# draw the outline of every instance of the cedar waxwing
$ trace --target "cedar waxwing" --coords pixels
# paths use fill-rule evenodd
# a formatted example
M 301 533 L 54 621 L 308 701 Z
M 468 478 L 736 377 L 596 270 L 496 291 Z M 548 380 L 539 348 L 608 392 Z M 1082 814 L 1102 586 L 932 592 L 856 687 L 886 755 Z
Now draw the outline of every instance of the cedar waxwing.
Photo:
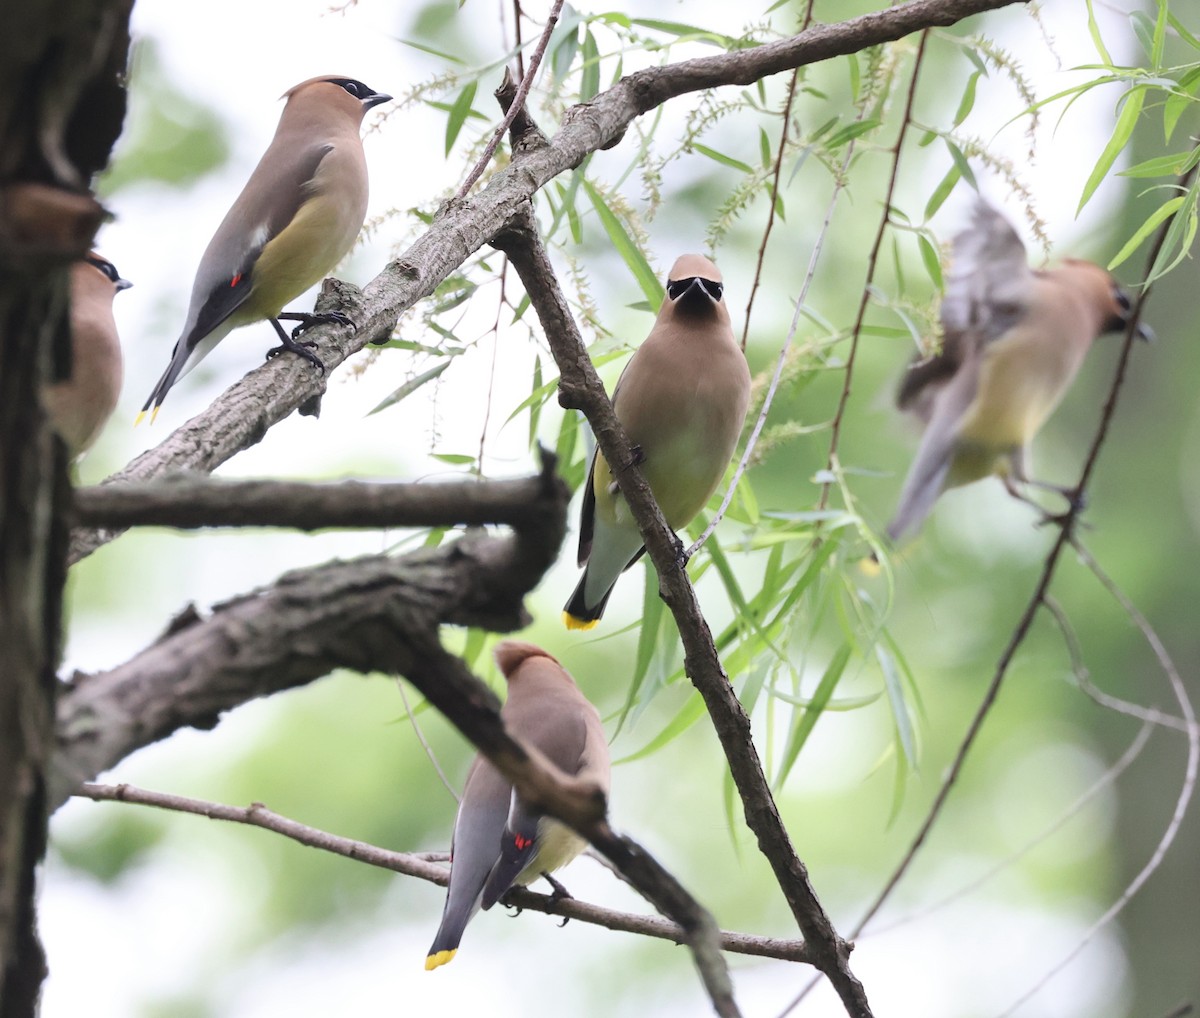
M 116 407 L 123 379 L 123 360 L 112 307 L 116 293 L 133 285 L 121 278 L 113 263 L 91 252 L 71 267 L 70 290 L 71 372 L 69 378 L 44 386 L 42 399 L 52 423 L 73 459 L 91 446 Z
M 644 476 L 670 528 L 682 529 L 700 512 L 721 482 L 744 424 L 751 389 L 748 364 L 734 336 L 723 294 L 722 275 L 710 260 L 700 255 L 684 255 L 677 260 L 669 275 L 665 297 L 652 330 L 620 376 L 612 399 L 615 412 L 626 432 Z M 578 563 L 586 568 L 563 613 L 568 629 L 589 629 L 596 625 L 620 575 L 645 552 L 639 530 L 600 450 L 595 451 L 582 501 Z
M 952 268 L 941 310 L 944 340 L 940 354 L 911 364 L 898 391 L 897 404 L 927 423 L 922 441 L 901 493 L 899 507 L 886 532 L 894 542 L 921 523 L 942 491 L 997 474 L 1015 495 L 1015 482 L 1031 484 L 1027 471 L 1027 446 L 1066 393 L 1093 341 L 1101 334 L 1126 327 L 1131 301 L 1106 270 L 1092 263 L 1073 259 L 1051 269 L 1031 270 L 1024 246 L 1009 222 L 981 198 L 974 207 L 972 225 L 954 239 Z M 1139 326 L 1139 338 L 1150 339 L 1150 329 Z
M 424 965 L 428 971 L 453 960 L 465 927 L 480 907 L 488 910 L 513 884 L 522 886 L 569 863 L 586 847 L 586 841 L 560 822 L 539 814 L 524 804 L 509 783 L 481 754 L 472 763 L 457 814 L 451 852 L 451 871 L 442 920 Z M 495 658 L 508 683 L 508 696 L 500 715 L 509 733 L 538 750 L 566 774 L 593 782 L 608 794 L 611 759 L 599 715 L 557 660 L 533 644 L 506 640 L 495 647 Z
M 368 196 L 368 176 L 359 130 L 365 111 L 392 98 L 348 77 L 322 76 L 298 84 L 283 95 L 287 101 L 272 142 L 207 247 L 196 274 L 186 323 L 169 363 L 137 420 L 152 408 L 155 416 L 173 384 L 204 358 L 232 329 L 269 319 L 282 342 L 268 356 L 288 348 L 324 371 L 323 362 L 296 336 L 314 324 L 327 320 L 350 324 L 343 315 L 282 314 L 282 307 L 325 277 L 350 250 L 364 222 Z M 289 336 L 279 319 L 301 322 Z

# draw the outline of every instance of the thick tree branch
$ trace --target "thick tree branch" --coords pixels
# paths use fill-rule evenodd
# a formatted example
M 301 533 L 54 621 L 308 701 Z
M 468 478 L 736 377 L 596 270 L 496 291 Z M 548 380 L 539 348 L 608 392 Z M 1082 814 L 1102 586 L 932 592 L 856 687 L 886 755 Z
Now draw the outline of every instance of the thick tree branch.
M 503 524 L 536 528 L 561 508 L 541 500 L 547 482 L 545 475 L 485 482 L 419 483 L 362 482 L 351 480 L 329 483 L 315 483 L 262 480 L 223 480 L 195 474 L 180 474 L 153 481 L 102 485 L 74 491 L 74 524 L 87 527 L 126 528 L 136 526 L 160 526 L 188 529 L 207 527 L 286 527 L 308 531 L 330 528 L 376 528 Z
M 84 783 L 75 795 L 97 801 L 114 801 L 152 807 L 261 828 L 282 835 L 303 845 L 446 887 L 449 870 L 435 860 L 445 860 L 445 853 L 405 853 L 390 851 L 362 841 L 341 837 L 297 822 L 256 803 L 248 807 L 238 807 L 137 788 L 126 784 L 110 785 Z M 659 917 L 618 911 L 573 898 L 559 898 L 522 888 L 512 888 L 505 901 L 521 909 L 559 916 L 615 931 L 635 934 L 682 944 L 686 935 L 679 925 Z M 807 952 L 803 941 L 764 937 L 739 932 L 721 931 L 721 950 L 731 953 L 792 962 L 807 962 Z
M 510 632 L 529 623 L 521 602 L 556 558 L 564 534 L 566 494 L 549 461 L 541 479 L 541 510 L 503 539 L 472 532 L 454 542 L 397 557 L 373 556 L 290 572 L 269 587 L 216 606 L 206 619 L 190 608 L 158 641 L 124 664 L 103 673 L 76 676 L 58 704 L 57 749 L 50 799 L 55 809 L 81 781 L 90 780 L 138 748 L 162 738 L 181 727 L 212 727 L 221 713 L 254 698 L 301 685 L 341 667 L 367 672 L 383 670 L 409 674 L 416 650 L 436 640 L 437 627 L 446 623 Z
M 591 100 L 568 109 L 556 136 L 545 145 L 514 152 L 511 164 L 493 175 L 484 189 L 465 200 L 447 202 L 430 228 L 363 290 L 335 280 L 327 282 L 318 310 L 341 309 L 357 324 L 357 331 L 322 325 L 308 334 L 329 371 L 370 342 L 390 335 L 401 313 L 429 294 L 476 251 L 489 241 L 536 191 L 559 174 L 578 166 L 591 152 L 616 145 L 633 119 L 678 95 L 725 85 L 744 85 L 776 73 L 879 45 L 932 26 L 947 26 L 979 13 L 1024 0 L 916 0 L 835 24 L 814 26 L 795 36 L 769 44 L 635 72 Z M 328 380 L 297 357 L 280 357 L 261 366 L 230 387 L 213 405 L 128 465 L 108 481 L 144 480 L 184 468 L 210 472 L 241 450 L 259 442 L 270 427 L 322 394 Z M 76 562 L 117 535 L 111 532 L 77 531 L 73 539 L 70 560 Z
M 684 647 L 686 671 L 706 703 L 744 807 L 748 826 L 755 834 L 812 952 L 814 964 L 831 980 L 850 1014 L 862 1018 L 871 1014 L 864 990 L 848 967 L 849 946 L 839 936 L 818 901 L 805 868 L 797 856 L 775 804 L 754 744 L 750 723 L 722 667 L 683 562 L 679 540 L 668 527 L 640 471 L 633 464 L 630 446 L 590 359 L 535 228 L 531 207 L 527 207 L 493 243 L 508 256 L 525 286 L 560 370 L 560 401 L 565 407 L 582 409 L 634 515 L 659 578 L 660 594 L 675 618 Z

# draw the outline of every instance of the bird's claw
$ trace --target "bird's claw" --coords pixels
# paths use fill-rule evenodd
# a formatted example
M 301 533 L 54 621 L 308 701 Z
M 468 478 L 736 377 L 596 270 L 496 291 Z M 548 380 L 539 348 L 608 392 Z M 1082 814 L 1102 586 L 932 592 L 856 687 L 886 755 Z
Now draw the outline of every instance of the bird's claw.
M 326 371 L 325 363 L 312 350 L 318 345 L 313 341 L 298 341 L 293 338 L 290 342 L 269 349 L 266 354 L 266 359 L 270 360 L 285 352 L 295 353 L 315 366 L 323 376 Z
M 302 334 L 315 326 L 323 324 L 336 324 L 351 328 L 356 331 L 358 326 L 343 312 L 333 311 L 312 314 L 299 321 L 292 331 L 291 336 L 294 341 Z
M 645 453 L 640 445 L 633 445 L 631 448 L 631 453 L 630 466 L 637 467 L 644 463 L 646 459 Z

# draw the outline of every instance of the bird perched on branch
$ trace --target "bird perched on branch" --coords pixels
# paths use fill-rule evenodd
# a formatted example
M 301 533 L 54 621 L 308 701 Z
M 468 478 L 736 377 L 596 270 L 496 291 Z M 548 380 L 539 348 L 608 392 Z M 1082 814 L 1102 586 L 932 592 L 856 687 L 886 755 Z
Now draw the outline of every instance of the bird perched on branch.
M 329 75 L 306 80 L 285 93 L 286 103 L 273 140 L 208 245 L 195 277 L 187 319 L 169 364 L 137 419 L 152 409 L 155 417 L 173 384 L 196 365 L 233 329 L 266 319 L 272 323 L 282 344 L 267 356 L 289 349 L 324 371 L 324 363 L 297 337 L 306 329 L 325 320 L 351 324 L 342 314 L 282 313 L 283 306 L 320 281 L 349 252 L 365 219 L 369 181 L 359 129 L 366 110 L 393 98 L 351 78 Z M 280 319 L 300 322 L 289 336 Z
M 570 828 L 530 807 L 486 758 L 479 754 L 470 768 L 455 822 L 449 884 L 442 920 L 424 965 L 428 971 L 452 961 L 467 924 L 480 908 L 489 909 L 514 885 L 522 886 L 567 864 L 585 848 L 587 843 Z M 608 793 L 611 760 L 599 715 L 558 661 L 534 644 L 505 640 L 495 648 L 495 659 L 508 683 L 508 696 L 500 714 L 508 733 L 541 753 L 567 775 L 593 782 L 602 793 Z
M 54 427 L 67 446 L 70 455 L 73 459 L 91 446 L 116 407 L 123 379 L 123 359 L 112 308 L 115 294 L 133 285 L 121 277 L 113 264 L 94 252 L 90 253 L 71 267 L 70 286 L 71 369 L 68 378 L 43 386 L 42 399 Z
M 1018 483 L 1050 488 L 1072 499 L 1073 493 L 1028 477 L 1028 445 L 1068 390 L 1094 340 L 1102 334 L 1126 328 L 1132 302 L 1107 271 L 1091 262 L 1069 259 L 1053 269 L 1031 270 L 1023 244 L 1009 222 L 993 207 L 980 198 L 973 209 L 971 225 L 954 239 L 951 270 L 941 310 L 944 339 L 940 353 L 910 365 L 897 394 L 897 405 L 926 422 L 921 444 L 904 484 L 897 511 L 886 532 L 894 542 L 921 525 L 942 491 L 997 474 L 1012 494 L 1022 498 Z M 1152 338 L 1149 328 L 1138 325 L 1139 338 Z
M 720 272 L 708 258 L 693 253 L 678 258 L 669 274 L 665 297 L 652 330 L 621 374 L 612 398 L 614 411 L 634 448 L 636 460 L 670 528 L 685 528 L 707 503 L 723 477 L 744 424 L 750 394 L 750 375 L 746 360 L 733 334 Z M 645 552 L 638 526 L 620 492 L 609 464 L 597 449 L 584 487 L 577 563 L 585 570 L 563 613 L 568 629 L 589 629 L 597 624 L 620 575 Z

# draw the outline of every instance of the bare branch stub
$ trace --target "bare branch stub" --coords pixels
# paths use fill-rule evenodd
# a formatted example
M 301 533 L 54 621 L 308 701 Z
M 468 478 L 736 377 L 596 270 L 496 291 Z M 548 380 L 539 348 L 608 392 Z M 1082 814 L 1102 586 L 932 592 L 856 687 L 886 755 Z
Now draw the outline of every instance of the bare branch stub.
M 528 204 L 492 243 L 509 257 L 527 290 L 560 370 L 560 403 L 583 410 L 608 461 L 619 465 L 613 472 L 641 530 L 650 557 L 658 573 L 661 596 L 673 613 L 684 647 L 686 672 L 703 697 L 741 797 L 748 824 L 771 866 L 813 956 L 813 962 L 833 983 L 850 1015 L 866 1018 L 871 1014 L 864 990 L 847 965 L 850 946 L 841 939 L 821 906 L 779 814 L 754 745 L 750 722 L 720 663 L 713 640 L 679 554 L 679 540 L 668 527 L 640 471 L 635 467 L 627 439 L 583 344 L 537 230 Z
M 418 653 L 437 641 L 437 627 L 446 623 L 506 632 L 522 628 L 530 622 L 521 601 L 556 559 L 565 531 L 566 489 L 549 468 L 536 479 L 541 507 L 503 538 L 475 531 L 438 547 L 420 549 L 401 556 L 370 556 L 289 572 L 268 587 L 217 605 L 206 618 L 191 612 L 153 644 L 128 661 L 103 673 L 76 676 L 59 701 L 56 754 L 50 800 L 55 809 L 81 781 L 90 780 L 134 751 L 183 727 L 212 727 L 222 713 L 254 698 L 305 684 L 336 668 L 408 674 Z

